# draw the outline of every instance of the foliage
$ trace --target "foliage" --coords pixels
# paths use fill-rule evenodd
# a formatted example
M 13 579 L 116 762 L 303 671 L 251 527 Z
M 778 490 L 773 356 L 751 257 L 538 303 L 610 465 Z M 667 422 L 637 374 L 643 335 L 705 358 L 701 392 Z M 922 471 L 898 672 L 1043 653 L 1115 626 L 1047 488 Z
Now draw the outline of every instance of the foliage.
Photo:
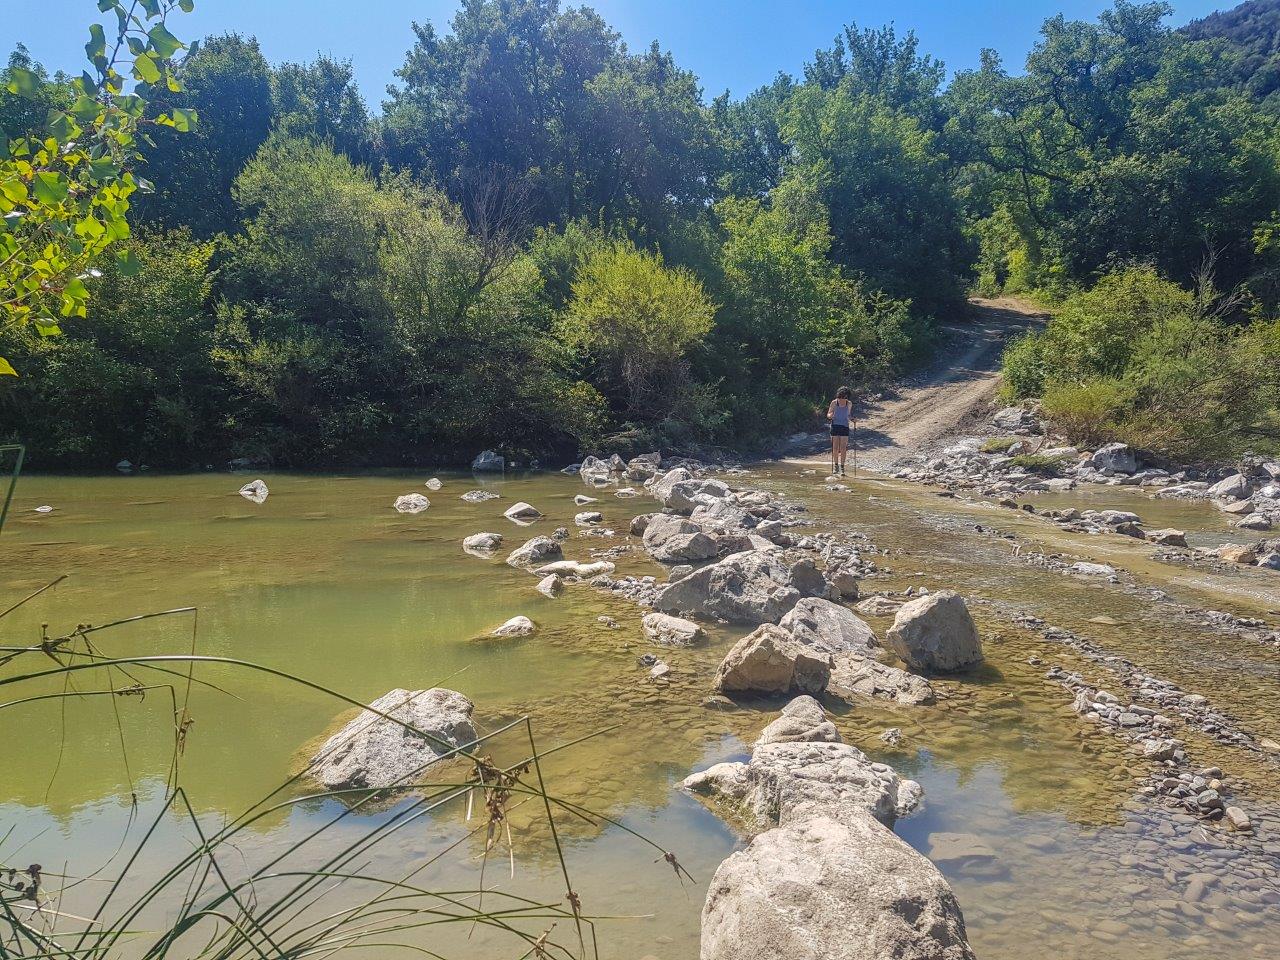
M 1027 453 L 1011 457 L 1009 461 L 1010 465 L 1033 473 L 1050 474 L 1056 473 L 1063 465 L 1063 457 L 1049 456 L 1041 454 Z
M 1016 437 L 998 437 L 984 441 L 980 447 L 981 453 L 1004 453 L 1020 439 Z
M 667 267 L 660 256 L 619 241 L 592 252 L 579 269 L 572 285 L 572 298 L 559 326 L 568 344 L 583 350 L 608 369 L 605 382 L 614 381 L 625 390 L 625 414 L 650 422 L 669 415 L 681 399 L 688 368 L 685 359 L 690 349 L 702 341 L 713 327 L 714 307 L 699 281 L 685 269 Z
M 43 337 L 61 333 L 56 317 L 83 317 L 88 307 L 87 274 L 110 247 L 130 234 L 126 217 L 131 197 L 142 183 L 131 171 L 139 156 L 138 138 L 143 125 L 160 125 L 186 132 L 196 121 L 192 110 L 166 106 L 164 98 L 180 90 L 170 59 L 185 46 L 166 29 L 167 15 L 176 8 L 191 10 L 193 0 L 148 0 L 140 4 L 114 0 L 99 0 L 99 9 L 118 18 L 110 44 L 103 26 L 94 24 L 85 51 L 92 69 L 66 82 L 64 91 L 50 92 L 45 74 L 28 66 L 21 57 L 10 58 L 3 95 L 53 105 L 41 126 L 0 136 L 0 325 L 29 325 Z M 38 118 L 6 104 L 6 124 L 25 125 Z M 0 375 L 16 373 L 11 364 L 0 356 Z
M 1274 325 L 1260 324 L 1247 328 L 1222 320 L 1223 299 L 1208 286 L 1193 294 L 1165 280 L 1149 268 L 1131 268 L 1105 277 L 1092 289 L 1069 297 L 1041 334 L 1031 334 L 1012 344 L 1005 354 L 1006 390 L 1014 397 L 1043 394 L 1045 412 L 1066 434 L 1089 444 L 1116 438 L 1179 457 L 1231 456 L 1272 435 L 1275 407 Z

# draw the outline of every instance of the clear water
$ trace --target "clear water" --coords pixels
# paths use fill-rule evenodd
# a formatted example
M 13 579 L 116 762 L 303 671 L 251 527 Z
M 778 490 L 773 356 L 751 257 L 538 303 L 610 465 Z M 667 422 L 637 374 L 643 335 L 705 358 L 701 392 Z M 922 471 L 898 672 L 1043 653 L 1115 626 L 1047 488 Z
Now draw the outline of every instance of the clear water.
M 719 820 L 673 788 L 689 771 L 744 751 L 772 712 L 703 710 L 712 671 L 736 634 L 717 629 L 708 648 L 663 653 L 675 670 L 666 688 L 647 684 L 635 658 L 645 651 L 638 608 L 579 585 L 555 601 L 537 594 L 530 574 L 462 552 L 461 537 L 487 529 L 504 534 L 507 548 L 563 525 L 575 531 L 565 555 L 580 559 L 624 540 L 628 520 L 651 504 L 604 496 L 598 505 L 618 539 L 586 538 L 572 524 L 578 480 L 547 473 L 486 479 L 445 475 L 442 491 L 424 491 L 425 475 L 264 475 L 272 496 L 259 507 L 236 495 L 244 476 L 24 477 L 0 546 L 0 602 L 19 598 L 64 573 L 69 579 L 0 622 L 3 645 L 35 643 L 45 622 L 51 634 L 147 612 L 195 605 L 199 614 L 161 617 L 93 635 L 104 655 L 175 654 L 196 651 L 286 670 L 365 702 L 395 687 L 448 685 L 469 695 L 486 730 L 527 713 L 542 750 L 603 730 L 546 760 L 549 791 L 600 812 L 673 851 L 695 879 L 679 881 L 657 851 L 607 822 L 559 821 L 572 883 L 597 925 L 601 957 L 685 960 L 696 956 L 700 908 L 710 876 L 738 841 Z M 1066 694 L 1026 660 L 1032 656 L 1098 677 L 1099 669 L 1007 622 L 1008 612 L 1026 611 L 1084 635 L 1213 700 L 1254 734 L 1280 740 L 1280 651 L 1171 621 L 1144 599 L 1104 585 L 1053 575 L 1013 560 L 1008 543 L 972 528 L 997 526 L 1056 550 L 1116 564 L 1187 603 L 1262 617 L 1280 607 L 1274 574 L 1247 571 L 1229 576 L 1152 562 L 1149 548 L 1124 538 L 1068 536 L 1034 517 L 937 498 L 927 491 L 877 480 L 858 481 L 852 493 L 829 493 L 792 466 L 757 474 L 757 482 L 807 499 L 819 524 L 853 523 L 889 551 L 888 573 L 867 588 L 950 587 L 977 599 L 989 664 L 975 676 L 940 683 L 943 701 L 925 709 L 860 703 L 837 718 L 846 739 L 924 783 L 927 805 L 898 831 L 925 851 L 938 830 L 973 834 L 996 849 L 995 866 L 948 866 L 980 957 L 1019 959 L 1033 939 L 1066 954 L 1130 960 L 1203 956 L 1207 944 L 1252 956 L 1274 956 L 1274 863 L 1269 872 L 1214 835 L 1189 841 L 1133 798 L 1145 764 L 1070 712 Z M 172 702 L 158 691 L 146 697 L 42 701 L 0 711 L 0 864 L 37 862 L 75 877 L 110 875 L 161 799 L 173 744 Z M 331 697 L 243 669 L 202 664 L 198 677 L 229 692 L 195 686 L 181 779 L 202 826 L 247 808 L 296 770 L 344 711 Z M 418 880 L 458 890 L 477 885 L 484 850 L 456 803 L 368 854 L 366 872 L 403 875 L 429 864 Z M 487 884 L 555 901 L 564 890 L 544 820 L 527 806 L 512 813 L 515 879 L 508 878 L 505 846 L 485 867 Z M 337 815 L 336 803 L 307 802 L 266 817 L 242 842 L 244 863 L 259 862 Z M 1264 758 L 1189 738 L 1199 760 L 1234 773 L 1255 810 L 1280 801 L 1280 776 Z M 405 934 L 403 938 L 451 957 L 519 956 L 526 950 L 499 934 L 457 927 Z M 1151 526 L 1176 525 L 1228 540 L 1212 507 L 1141 500 L 1135 508 Z M 395 810 L 345 818 L 309 848 L 319 857 Z M 492 642 L 482 637 L 517 613 L 531 617 L 541 629 L 527 640 Z M 98 879 L 68 886 L 60 908 L 71 915 L 91 911 L 100 893 Z M 1191 867 L 1231 878 L 1194 903 L 1183 896 Z M 183 850 L 195 831 L 190 816 L 171 816 L 160 833 L 167 848 Z M 533 502 L 547 517 L 522 530 L 501 515 L 516 499 Z M 408 492 L 427 492 L 433 507 L 417 516 L 395 514 L 391 501 Z M 503 498 L 472 506 L 457 497 L 481 485 Z M 637 552 L 619 561 L 621 571 L 659 573 Z M 1081 492 L 1071 504 L 1102 507 L 1115 491 Z M 877 737 L 889 725 L 903 729 L 903 744 L 889 751 Z M 512 759 L 528 746 L 504 735 L 494 754 Z

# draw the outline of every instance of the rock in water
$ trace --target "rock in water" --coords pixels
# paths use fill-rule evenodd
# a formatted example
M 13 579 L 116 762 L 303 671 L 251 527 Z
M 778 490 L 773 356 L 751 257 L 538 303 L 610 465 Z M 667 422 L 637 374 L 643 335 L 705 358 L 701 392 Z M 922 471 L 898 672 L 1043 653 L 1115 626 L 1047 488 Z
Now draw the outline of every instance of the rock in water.
M 473 703 L 460 693 L 442 687 L 425 690 L 394 689 L 371 703 L 369 708 L 396 719 L 399 723 L 366 710 L 326 741 L 313 761 L 313 776 L 328 789 L 379 789 L 416 781 L 418 771 L 455 747 L 462 747 L 474 742 L 477 735 L 472 722 Z
M 240 488 L 239 493 L 242 497 L 256 504 L 261 504 L 268 498 L 269 490 L 266 483 L 260 479 L 256 479 Z
M 981 644 L 976 627 L 962 598 L 952 591 L 938 591 L 904 605 L 897 613 L 894 624 L 888 633 L 888 647 L 913 669 L 944 671 L 959 670 L 983 660 Z
M 51 514 L 55 509 L 50 505 L 41 505 L 34 508 L 34 512 L 41 514 Z
M 1147 537 L 1148 541 L 1164 546 L 1187 547 L 1186 535 L 1184 531 L 1171 528 L 1165 528 L 1148 532 Z
M 562 555 L 561 543 L 552 538 L 541 536 L 531 539 L 510 554 L 506 562 L 510 565 L 516 567 L 528 567 L 538 565 L 548 561 L 559 559 Z
M 504 539 L 499 533 L 483 532 L 463 538 L 463 548 L 468 551 L 486 553 L 496 551 L 501 545 Z
M 675 582 L 665 585 L 654 598 L 654 607 L 660 611 L 678 614 L 693 614 L 745 624 L 775 623 L 803 597 L 825 595 L 830 587 L 811 559 L 805 558 L 790 564 L 773 551 L 761 550 L 733 554 L 716 563 L 701 568 Z
M 431 506 L 428 498 L 421 494 L 414 493 L 398 497 L 394 503 L 395 510 L 400 513 L 417 514 L 426 510 Z
M 471 465 L 473 472 L 502 472 L 505 468 L 505 458 L 493 450 L 485 450 L 475 457 Z
M 604 519 L 602 513 L 595 511 L 588 511 L 575 514 L 575 524 L 582 526 L 588 526 L 602 523 Z
M 829 600 L 814 597 L 802 599 L 781 620 L 779 624 L 801 642 L 823 652 L 832 653 L 854 652 L 866 655 L 878 650 L 879 644 L 870 626 L 846 608 Z
M 437 478 L 433 477 L 424 483 L 427 488 L 433 491 L 437 491 L 441 489 L 443 485 L 443 482 Z
M 855 653 L 835 653 L 833 657 L 833 668 L 826 692 L 846 700 L 854 700 L 858 697 L 868 697 L 908 705 L 932 704 L 935 700 L 934 690 L 925 678 Z
M 697 624 L 687 620 L 661 613 L 650 613 L 643 618 L 643 628 L 647 638 L 656 645 L 665 646 L 687 647 L 696 644 L 703 636 L 702 628 Z
M 550 598 L 556 598 L 563 592 L 565 583 L 562 577 L 557 574 L 550 574 L 540 580 L 536 587 L 539 592 Z
M 756 747 L 771 743 L 800 742 L 841 742 L 841 738 L 834 724 L 829 720 L 820 704 L 810 696 L 802 695 L 789 702 L 783 709 L 781 715 L 763 730 L 756 742 Z
M 844 819 L 870 815 L 889 827 L 916 807 L 924 793 L 917 782 L 900 778 L 890 766 L 872 761 L 854 746 L 837 742 L 813 742 L 802 740 L 793 742 L 769 742 L 757 744 L 748 763 L 722 763 L 687 778 L 681 786 L 690 792 L 711 798 L 748 833 L 760 832 L 816 815 Z
M 133 464 L 128 459 L 122 459 L 116 463 L 116 468 L 120 473 L 125 474 L 131 473 L 133 469 Z
M 543 516 L 541 512 L 531 505 L 522 501 L 516 503 L 504 512 L 504 516 L 514 521 L 530 521 L 535 520 Z
M 534 570 L 535 574 L 542 576 L 553 574 L 564 576 L 570 576 L 586 579 L 603 574 L 612 573 L 616 568 L 612 562 L 602 560 L 589 563 L 585 563 L 578 561 L 560 560 L 549 563 Z
M 1110 443 L 1096 450 L 1089 460 L 1096 469 L 1104 471 L 1109 470 L 1115 473 L 1134 473 L 1139 467 L 1137 456 L 1128 445 L 1121 443 Z
M 536 626 L 527 616 L 515 616 L 496 629 L 492 631 L 492 636 L 505 638 L 522 637 L 530 636 L 536 632 Z
M 722 692 L 773 694 L 793 692 L 804 693 L 820 693 L 825 690 L 831 671 L 831 656 L 798 642 L 788 631 L 771 624 L 764 624 L 735 645 L 725 657 L 716 674 L 715 687 Z
M 480 503 L 499 498 L 500 495 L 490 491 L 480 490 L 473 490 L 461 495 L 460 499 L 470 503 Z
M 961 911 L 952 890 L 935 866 L 895 835 L 867 816 L 840 820 L 819 816 L 764 833 L 720 864 L 711 882 L 703 911 L 700 960 L 974 960 Z

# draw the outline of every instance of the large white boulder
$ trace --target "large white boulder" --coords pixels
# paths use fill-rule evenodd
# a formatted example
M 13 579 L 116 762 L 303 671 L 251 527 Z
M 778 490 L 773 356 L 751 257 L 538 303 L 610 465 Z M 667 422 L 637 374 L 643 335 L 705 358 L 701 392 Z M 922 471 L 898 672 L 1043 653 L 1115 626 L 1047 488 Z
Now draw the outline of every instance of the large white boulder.
M 662 612 L 697 615 L 748 624 L 775 623 L 806 596 L 825 596 L 831 588 L 810 558 L 790 562 L 775 550 L 753 550 L 733 554 L 715 563 L 701 568 L 659 590 L 654 600 L 654 608 Z
M 938 591 L 907 603 L 897 611 L 894 624 L 888 632 L 887 642 L 890 649 L 913 669 L 944 671 L 960 670 L 982 660 L 982 649 L 976 626 L 962 598 L 952 591 Z
M 652 496 L 661 503 L 665 503 L 675 485 L 689 479 L 693 476 L 687 468 L 679 467 L 658 475 L 646 482 Z
M 1036 417 L 1028 410 L 1016 406 L 1003 408 L 993 416 L 993 422 L 995 426 L 1002 430 L 1008 431 L 1029 430 L 1037 426 Z
M 371 703 L 367 709 L 327 740 L 313 760 L 312 775 L 328 789 L 378 789 L 416 782 L 420 769 L 434 762 L 453 748 L 472 744 L 478 736 L 472 722 L 473 703 L 462 694 L 443 688 L 432 688 L 427 690 L 394 689 Z
M 533 635 L 537 628 L 533 621 L 522 614 L 511 618 L 493 631 L 492 636 L 504 638 L 515 638 Z
M 865 655 L 879 650 L 879 642 L 870 626 L 846 607 L 819 597 L 802 598 L 780 621 L 779 625 L 790 632 L 799 641 L 818 650 L 828 653 L 856 652 Z
M 1247 499 L 1252 491 L 1251 485 L 1244 475 L 1236 473 L 1220 481 L 1209 488 L 1207 492 L 1208 496 L 1215 499 L 1223 499 L 1232 501 Z
M 717 555 L 718 543 L 703 532 L 699 526 L 681 517 L 656 513 L 650 517 L 644 528 L 642 539 L 645 548 L 655 560 L 665 563 L 685 563 L 711 559 Z
M 764 833 L 722 863 L 711 880 L 703 911 L 700 960 L 974 960 L 961 910 L 951 889 L 937 868 L 893 833 L 866 816 L 840 820 L 819 816 Z
M 719 691 L 762 694 L 801 693 L 822 693 L 825 689 L 830 675 L 831 659 L 829 655 L 799 642 L 788 631 L 771 624 L 764 624 L 738 642 L 725 657 L 717 671 L 714 683 Z
M 691 513 L 700 506 L 708 506 L 716 501 L 725 499 L 731 493 L 725 483 L 713 479 L 689 479 L 672 485 L 662 503 L 669 509 L 682 513 Z
M 1090 462 L 1094 468 L 1101 471 L 1110 471 L 1116 473 L 1135 473 L 1139 466 L 1138 460 L 1136 455 L 1127 444 L 1119 443 L 1111 443 L 1100 448 L 1091 455 Z
M 484 532 L 467 536 L 463 541 L 463 548 L 469 552 L 484 553 L 491 553 L 500 547 L 504 538 L 500 534 L 489 532 Z
M 603 574 L 612 573 L 616 568 L 612 562 L 603 560 L 586 563 L 580 561 L 566 560 L 558 560 L 539 567 L 532 572 L 543 577 L 549 575 L 572 576 L 582 579 L 586 579 Z

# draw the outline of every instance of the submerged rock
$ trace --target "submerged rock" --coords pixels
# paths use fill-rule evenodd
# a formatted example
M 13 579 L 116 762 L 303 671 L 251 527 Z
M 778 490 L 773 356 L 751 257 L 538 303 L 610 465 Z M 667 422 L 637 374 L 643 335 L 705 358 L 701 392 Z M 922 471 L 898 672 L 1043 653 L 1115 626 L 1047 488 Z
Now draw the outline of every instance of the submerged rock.
M 1186 533 L 1183 531 L 1172 528 L 1167 528 L 1148 532 L 1146 536 L 1148 541 L 1164 546 L 1187 547 Z
M 833 668 L 826 692 L 846 700 L 867 697 L 907 705 L 925 705 L 935 703 L 935 694 L 929 682 L 924 678 L 900 669 L 854 653 L 838 653 L 833 655 Z
M 569 560 L 559 560 L 542 566 L 534 570 L 535 574 L 542 575 L 557 574 L 563 576 L 571 576 L 586 579 L 603 574 L 612 573 L 616 568 L 612 562 L 606 561 L 598 561 L 587 563 Z
M 430 501 L 425 495 L 414 493 L 397 497 L 393 505 L 395 510 L 400 513 L 415 514 L 423 512 L 430 507 Z
M 703 912 L 700 960 L 974 960 L 960 908 L 950 887 L 935 866 L 890 831 L 866 816 L 841 819 L 819 816 L 764 833 L 722 863 L 712 878 Z
M 430 490 L 437 491 L 441 489 L 444 483 L 439 479 L 434 477 L 426 481 L 424 485 Z
M 488 532 L 482 532 L 467 537 L 462 541 L 464 549 L 473 552 L 489 553 L 497 550 L 501 545 L 504 538 L 500 534 Z
M 244 498 L 256 504 L 262 504 L 268 498 L 269 492 L 267 484 L 260 479 L 256 479 L 241 487 L 238 492 Z
M 480 503 L 499 498 L 499 494 L 483 490 L 472 490 L 460 496 L 461 499 L 469 503 Z
M 472 722 L 473 703 L 460 693 L 442 687 L 425 690 L 394 689 L 371 703 L 360 715 L 327 740 L 313 760 L 312 775 L 328 789 L 380 789 L 415 781 L 421 769 L 456 747 L 462 747 L 474 742 L 477 735 Z
M 525 637 L 534 634 L 537 628 L 533 621 L 522 615 L 511 618 L 499 627 L 492 631 L 492 636 L 506 638 Z
M 714 683 L 716 688 L 722 692 L 773 694 L 793 692 L 820 693 L 825 690 L 830 675 L 831 657 L 798 641 L 786 629 L 766 623 L 738 642 L 728 653 L 718 669 Z
M 646 637 L 654 644 L 662 646 L 688 647 L 693 645 L 703 638 L 703 630 L 699 625 L 688 620 L 666 614 L 654 612 L 644 616 L 642 623 Z
M 564 591 L 565 583 L 561 576 L 554 573 L 544 577 L 535 587 L 541 593 L 550 598 L 556 598 Z
M 963 669 L 982 660 L 982 649 L 976 626 L 962 598 L 952 591 L 938 591 L 904 605 L 898 612 L 887 637 L 888 647 L 912 668 L 945 672 Z

